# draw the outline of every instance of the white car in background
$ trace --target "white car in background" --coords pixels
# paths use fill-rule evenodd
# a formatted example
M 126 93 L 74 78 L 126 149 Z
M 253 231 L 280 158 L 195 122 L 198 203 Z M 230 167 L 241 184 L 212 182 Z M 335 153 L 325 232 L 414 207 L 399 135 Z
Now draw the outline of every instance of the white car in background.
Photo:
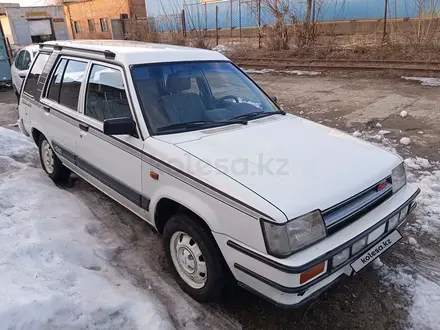
M 23 81 L 26 76 L 31 64 L 35 57 L 38 51 L 39 47 L 38 45 L 30 45 L 32 46 L 27 46 L 21 49 L 17 54 L 11 67 L 11 71 L 12 83 L 17 99 L 19 98 L 20 91 Z
M 213 301 L 221 297 L 229 278 L 234 278 L 241 286 L 279 305 L 295 308 L 317 296 L 340 278 L 355 274 L 401 239 L 400 228 L 416 205 L 415 199 L 420 190 L 406 181 L 406 170 L 402 158 L 347 134 L 282 111 L 272 99 L 234 64 L 218 52 L 166 45 L 100 40 L 96 41 L 48 42 L 43 44 L 22 88 L 19 109 L 21 130 L 38 144 L 43 168 L 54 181 L 66 180 L 73 171 L 152 225 L 163 237 L 165 252 L 171 272 L 182 289 L 197 301 Z

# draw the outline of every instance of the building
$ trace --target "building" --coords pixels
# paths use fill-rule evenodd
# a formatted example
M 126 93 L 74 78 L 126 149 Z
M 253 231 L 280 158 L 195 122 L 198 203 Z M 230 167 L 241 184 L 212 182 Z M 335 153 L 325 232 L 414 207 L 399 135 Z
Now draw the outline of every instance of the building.
M 146 18 L 146 13 L 145 0 L 85 0 L 73 2 L 64 2 L 64 10 L 66 18 L 69 23 L 69 30 L 72 39 L 112 39 L 112 27 L 111 20 L 125 18 Z
M 11 46 L 19 46 L 51 40 L 64 40 L 68 39 L 67 28 L 65 20 L 63 6 L 20 7 L 18 3 L 8 4 L 0 3 L 0 21 L 5 37 L 7 37 Z

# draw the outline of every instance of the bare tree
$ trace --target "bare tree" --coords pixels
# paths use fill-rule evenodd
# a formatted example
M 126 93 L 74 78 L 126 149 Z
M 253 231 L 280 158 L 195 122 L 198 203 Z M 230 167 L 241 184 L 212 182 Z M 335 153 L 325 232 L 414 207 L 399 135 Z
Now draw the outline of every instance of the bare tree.
M 416 40 L 418 44 L 426 44 L 432 41 L 434 37 L 438 31 L 438 20 L 440 11 L 439 10 L 439 0 L 415 0 L 418 11 L 419 16 L 418 21 L 416 32 L 417 39 Z
M 311 16 L 312 10 L 313 0 L 305 0 L 307 1 L 306 14 L 305 19 L 305 23 L 307 26 L 309 25 L 311 20 Z

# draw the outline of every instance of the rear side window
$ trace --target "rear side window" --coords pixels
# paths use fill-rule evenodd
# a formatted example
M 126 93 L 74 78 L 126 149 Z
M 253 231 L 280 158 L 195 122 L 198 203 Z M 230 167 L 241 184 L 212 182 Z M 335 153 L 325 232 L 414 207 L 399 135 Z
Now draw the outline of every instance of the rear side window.
M 37 83 L 40 76 L 50 56 L 49 54 L 40 53 L 37 57 L 34 63 L 26 81 L 24 88 L 24 92 L 34 97 L 37 90 Z
M 87 67 L 87 62 L 66 59 L 62 59 L 59 63 L 52 77 L 51 83 L 46 97 L 72 109 L 73 110 L 77 111 L 79 94 L 80 94 L 81 85 L 84 79 Z
M 47 98 L 57 102 L 59 102 L 60 89 L 61 85 L 62 77 L 68 60 L 64 59 L 62 59 L 58 65 L 58 66 L 52 78 L 48 93 Z
M 115 69 L 99 65 L 93 65 L 88 82 L 85 112 L 85 115 L 100 121 L 104 121 L 106 119 L 122 117 L 132 117 L 121 72 Z

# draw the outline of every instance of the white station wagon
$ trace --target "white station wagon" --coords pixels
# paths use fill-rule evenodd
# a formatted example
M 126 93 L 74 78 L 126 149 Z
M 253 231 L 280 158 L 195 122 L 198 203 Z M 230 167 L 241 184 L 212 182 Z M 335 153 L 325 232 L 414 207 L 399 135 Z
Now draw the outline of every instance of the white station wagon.
M 117 41 L 57 41 L 42 44 L 24 84 L 19 107 L 21 130 L 38 144 L 43 168 L 54 181 L 66 180 L 73 171 L 149 223 L 162 235 L 170 270 L 181 288 L 198 301 L 218 300 L 232 276 L 243 287 L 279 305 L 295 307 L 315 297 L 343 276 L 354 275 L 401 238 L 399 229 L 414 208 L 419 189 L 407 183 L 405 167 L 400 157 L 344 133 L 283 112 L 270 97 L 235 65 L 222 55 L 212 51 L 164 45 Z

